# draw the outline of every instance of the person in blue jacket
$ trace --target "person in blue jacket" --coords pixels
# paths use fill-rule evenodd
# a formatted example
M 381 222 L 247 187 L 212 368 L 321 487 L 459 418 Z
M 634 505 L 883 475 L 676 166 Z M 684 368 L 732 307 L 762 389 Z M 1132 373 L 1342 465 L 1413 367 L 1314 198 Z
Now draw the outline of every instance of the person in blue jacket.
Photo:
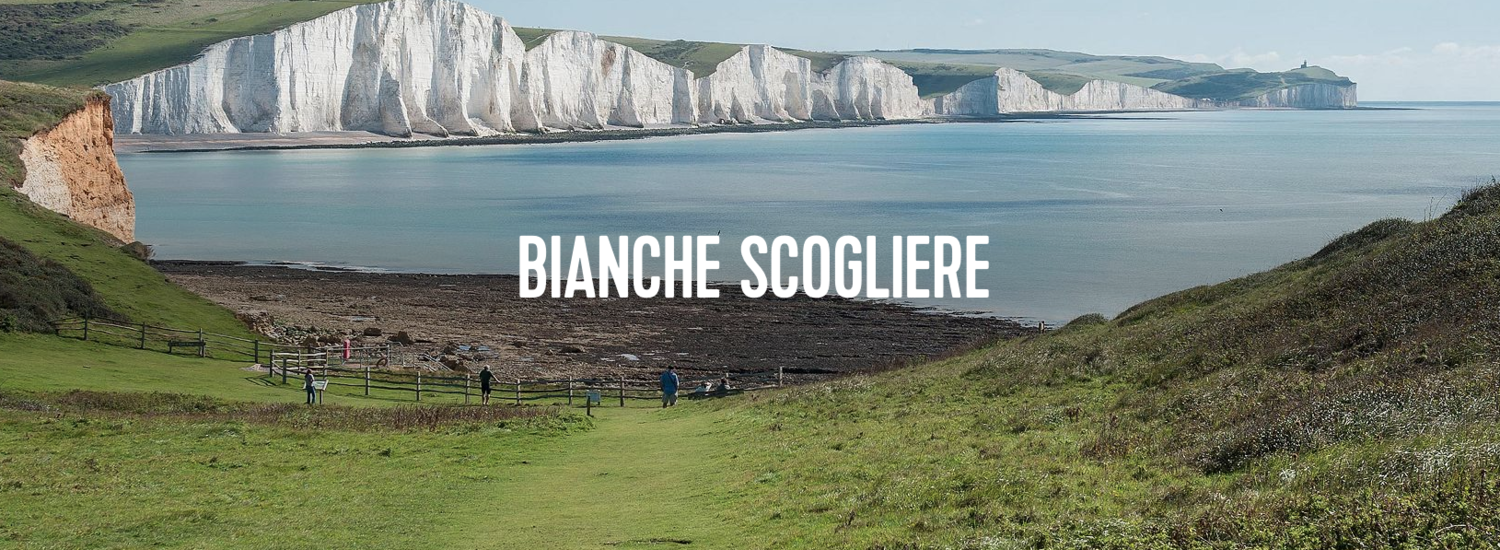
M 669 367 L 661 376 L 660 379 L 662 395 L 662 408 L 676 405 L 679 378 L 673 367 Z

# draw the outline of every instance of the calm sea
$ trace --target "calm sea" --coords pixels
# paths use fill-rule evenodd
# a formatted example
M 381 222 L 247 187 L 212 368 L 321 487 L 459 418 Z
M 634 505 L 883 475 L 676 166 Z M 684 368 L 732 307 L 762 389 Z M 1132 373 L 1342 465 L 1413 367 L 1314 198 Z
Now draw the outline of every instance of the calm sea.
M 979 283 L 991 291 L 989 299 L 925 300 L 921 304 L 1060 322 L 1089 311 L 1114 314 L 1139 301 L 1171 291 L 1255 272 L 1309 254 L 1337 235 L 1386 216 L 1421 219 L 1441 213 L 1461 191 L 1500 174 L 1500 104 L 1371 104 L 1412 110 L 1202 112 L 1127 116 L 1112 119 L 927 125 L 681 137 L 602 143 L 435 148 L 121 155 L 120 162 L 137 199 L 139 239 L 157 246 L 158 258 L 284 261 L 430 272 L 516 272 L 518 235 L 722 235 L 720 280 L 746 277 L 736 246 L 744 235 L 990 235 L 992 245 L 980 250 L 992 267 Z

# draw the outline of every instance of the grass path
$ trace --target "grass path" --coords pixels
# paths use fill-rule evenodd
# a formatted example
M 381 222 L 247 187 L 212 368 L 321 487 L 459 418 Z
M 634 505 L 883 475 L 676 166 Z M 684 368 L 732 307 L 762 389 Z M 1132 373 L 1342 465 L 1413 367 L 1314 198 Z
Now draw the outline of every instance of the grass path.
M 78 540 L 100 548 L 126 548 L 144 544 L 167 548 L 358 548 L 377 543 L 392 548 L 743 548 L 767 545 L 744 527 L 732 488 L 743 481 L 730 408 L 683 402 L 677 409 L 597 407 L 593 428 L 561 435 L 534 435 L 491 429 L 476 432 L 404 433 L 309 432 L 235 422 L 115 420 L 0 411 L 0 503 L 0 538 L 49 546 L 47 541 Z M 0 335 L 0 390 L 57 392 L 75 388 L 109 391 L 168 391 L 265 402 L 299 402 L 303 395 L 293 387 L 270 386 L 235 363 L 169 355 L 42 335 Z M 386 406 L 409 402 L 329 395 L 326 402 L 355 406 Z M 286 526 L 309 522 L 307 533 Z M 329 525 L 328 516 L 345 518 Z
M 501 483 L 475 529 L 479 548 L 745 548 L 750 534 L 737 527 L 721 487 L 731 455 L 726 455 L 728 430 L 718 425 L 721 415 L 686 404 L 677 410 L 604 408 L 597 411 L 595 430 L 558 440 L 559 448 L 542 454 L 513 478 Z

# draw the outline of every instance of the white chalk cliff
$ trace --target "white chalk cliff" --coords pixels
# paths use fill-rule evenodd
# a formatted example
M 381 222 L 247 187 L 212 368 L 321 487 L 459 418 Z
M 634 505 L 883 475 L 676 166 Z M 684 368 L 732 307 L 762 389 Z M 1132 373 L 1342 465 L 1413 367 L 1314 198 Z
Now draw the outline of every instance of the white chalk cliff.
M 1103 80 L 1094 80 L 1086 83 L 1076 93 L 1065 95 L 1047 90 L 1040 84 L 1020 71 L 1002 67 L 993 76 L 969 83 L 950 93 L 936 99 L 934 108 L 937 115 L 980 116 L 1021 113 L 1121 111 L 1154 111 L 1211 108 L 1212 104 L 1126 83 Z
M 1325 83 L 1313 83 L 1293 86 L 1274 91 L 1254 98 L 1238 102 L 1238 106 L 1261 108 L 1328 109 L 1348 109 L 1357 107 L 1357 85 L 1351 84 L 1344 86 Z
M 982 116 L 1008 113 L 1191 109 L 1220 106 L 1119 82 L 1095 80 L 1069 96 L 1050 92 L 1021 72 L 1005 68 L 935 100 L 922 99 L 909 73 L 871 57 L 847 57 L 824 72 L 814 71 L 811 60 L 766 45 L 744 46 L 703 78 L 587 32 L 563 31 L 551 34 L 529 51 L 507 21 L 455 0 L 394 0 L 352 7 L 266 34 L 215 43 L 190 62 L 103 87 L 113 98 L 113 115 L 120 133 L 167 134 L 262 132 L 366 131 L 390 135 L 484 135 L 513 132 L 823 120 L 895 120 L 940 115 Z M 1292 89 L 1262 97 L 1267 106 L 1294 106 L 1324 102 L 1333 91 Z M 1352 88 L 1347 99 L 1335 98 L 1340 105 L 1353 103 Z
M 910 76 L 898 68 L 873 58 L 859 56 L 847 58 L 823 73 L 813 72 L 811 60 L 764 45 L 744 46 L 740 51 L 719 64 L 713 74 L 697 80 L 699 98 L 697 123 L 720 123 L 785 122 L 803 120 L 857 120 L 918 118 L 930 114 L 929 103 L 922 100 Z

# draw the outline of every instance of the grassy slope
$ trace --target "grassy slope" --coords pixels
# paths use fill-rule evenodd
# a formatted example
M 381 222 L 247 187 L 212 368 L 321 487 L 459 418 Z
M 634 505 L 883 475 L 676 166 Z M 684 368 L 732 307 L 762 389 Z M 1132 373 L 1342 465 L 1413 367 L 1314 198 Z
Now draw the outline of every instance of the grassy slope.
M 374 0 L 162 0 L 158 2 L 120 3 L 89 15 L 90 19 L 108 19 L 131 25 L 130 33 L 76 59 L 10 61 L 0 66 L 0 78 L 64 85 L 90 86 L 128 79 L 151 71 L 176 65 L 189 61 L 210 44 L 236 37 L 265 33 L 291 24 L 315 18 L 333 11 Z M 5 3 L 30 3 L 16 0 L 0 0 Z
M 157 391 L 183 393 L 229 399 L 268 402 L 299 402 L 305 397 L 294 388 L 264 384 L 256 374 L 242 369 L 238 363 L 131 349 L 44 335 L 0 334 L 0 390 L 61 391 L 76 389 L 107 391 Z M 331 403 L 386 403 L 330 394 L 324 401 Z
M 244 337 L 249 335 L 231 313 L 168 282 L 160 273 L 116 248 L 116 239 L 102 232 L 73 222 L 65 217 L 35 205 L 14 190 L 10 181 L 0 180 L 0 234 L 36 255 L 58 262 L 89 283 L 109 307 L 135 321 L 182 328 L 201 328 L 213 332 Z M 93 91 L 55 88 L 31 84 L 0 82 L 0 158 L 0 172 L 17 181 L 22 177 L 17 153 L 19 140 L 56 124 L 62 117 L 78 108 Z
M 13 190 L 0 187 L 0 234 L 30 250 L 34 254 L 57 261 L 90 283 L 108 306 L 135 321 L 181 328 L 202 328 L 210 332 L 245 337 L 250 337 L 243 325 L 228 311 L 167 281 L 164 276 L 146 264 L 117 249 L 112 238 L 97 230 L 77 224 L 62 216 L 37 206 Z
M 1312 257 L 1274 270 L 1149 301 L 1110 321 L 1086 318 L 1062 330 L 928 366 L 793 390 L 739 413 L 745 447 L 761 450 L 756 463 L 768 473 L 746 505 L 764 527 L 808 537 L 811 546 L 984 545 L 1207 547 L 1217 540 L 1273 547 L 1463 547 L 1500 536 L 1500 488 L 1491 472 L 1500 467 L 1500 405 L 1492 391 L 1500 381 L 1500 325 L 1492 313 L 1500 300 L 1500 187 L 1472 194 L 1443 219 L 1425 223 L 1382 221 L 1342 238 Z

